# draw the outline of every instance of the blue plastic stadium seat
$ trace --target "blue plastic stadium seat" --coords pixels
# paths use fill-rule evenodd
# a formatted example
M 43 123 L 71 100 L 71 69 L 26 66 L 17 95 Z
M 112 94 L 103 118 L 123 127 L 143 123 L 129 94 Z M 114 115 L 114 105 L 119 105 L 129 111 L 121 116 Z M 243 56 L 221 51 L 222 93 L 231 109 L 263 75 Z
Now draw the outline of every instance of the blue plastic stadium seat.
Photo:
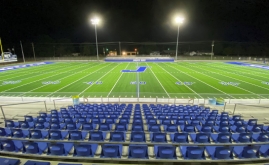
M 70 117 L 64 117 L 64 123 L 68 124 L 69 123 L 73 123 L 74 122 L 72 118 Z
M 27 129 L 31 127 L 29 125 L 28 122 L 24 121 L 23 121 L 19 121 L 19 127 L 23 129 Z
M 243 119 L 236 119 L 238 120 L 234 120 L 229 123 L 232 123 L 232 125 L 237 126 L 243 126 L 247 124 L 245 124 Z
M 234 148 L 234 152 L 236 156 L 240 159 L 256 158 L 259 158 L 259 152 L 260 146 L 235 146 Z
M 166 131 L 169 132 L 178 132 L 178 126 L 174 124 L 170 124 L 166 126 Z
M 69 131 L 69 139 L 72 140 L 82 140 L 82 135 L 81 131 Z
M 35 129 L 45 129 L 45 126 L 43 122 L 36 122 L 34 126 Z
M 92 151 L 92 146 L 87 144 L 77 144 L 79 145 L 75 145 L 74 150 L 74 156 L 78 156 L 82 157 L 80 156 L 87 157 L 92 157 L 94 153 Z
M 181 151 L 182 154 L 185 159 L 205 159 L 204 151 L 204 147 L 190 147 L 182 146 L 180 147 Z
M 174 136 L 175 137 L 171 139 L 173 139 L 173 142 L 180 143 L 188 143 L 188 133 L 175 133 Z M 172 137 L 172 134 L 171 135 Z
M 218 159 L 233 159 L 233 147 L 219 146 L 215 147 L 217 146 L 208 146 L 207 145 L 206 150 L 211 159 L 215 160 Z
M 61 128 L 59 123 L 50 123 L 50 129 L 55 130 L 57 130 Z
M 160 125 L 155 124 L 153 125 L 149 125 L 149 131 L 152 132 L 160 132 Z
M 70 116 L 70 114 L 68 113 L 62 113 L 62 118 L 69 118 Z
M 190 123 L 188 124 L 195 126 L 196 126 L 200 125 L 200 121 L 195 119 L 194 120 L 190 120 Z
M 127 128 L 126 124 L 117 124 L 116 126 L 116 130 L 119 131 L 126 131 L 127 129 Z
M 5 123 L 5 127 L 11 128 L 15 128 L 16 127 L 14 121 L 10 120 L 6 120 Z
M 56 130 L 49 130 L 49 139 L 54 140 L 61 140 L 63 138 L 61 132 L 62 131 Z
M 231 133 L 219 133 L 219 135 L 218 133 L 216 138 L 217 139 L 213 138 L 215 142 L 222 143 L 231 143 L 231 139 L 232 137 Z M 211 136 L 213 136 L 212 134 Z
M 0 127 L 0 136 L 7 136 L 8 135 L 5 129 Z
M 110 124 L 116 123 L 115 122 L 113 118 L 106 118 L 106 119 L 105 123 Z
M 258 120 L 256 119 L 249 119 L 248 123 L 246 123 L 250 126 L 252 126 L 256 125 Z
M 157 122 L 157 120 L 155 119 L 148 119 L 147 122 L 149 124 L 156 124 Z
M 207 120 L 203 122 L 202 121 L 203 125 L 209 125 L 214 126 L 215 124 L 215 120 Z
M 166 134 L 164 133 L 153 133 L 152 136 L 152 142 L 166 142 Z
M 190 133 L 195 132 L 195 126 L 187 124 L 188 125 L 182 126 L 181 125 L 181 130 L 184 130 L 182 131 L 186 132 Z M 184 129 L 182 129 L 182 128 L 183 128 Z
M 231 125 L 231 130 L 234 132 L 241 133 L 245 133 L 247 131 L 247 127 L 242 125 L 238 126 L 234 126 L 236 125 L 232 126 Z
M 92 123 L 97 124 L 101 123 L 101 122 L 99 118 L 93 118 L 92 121 Z
M 40 150 L 39 149 L 38 143 L 32 142 L 27 142 L 23 143 L 23 152 L 24 152 L 28 154 L 41 154 Z
M 262 124 L 258 124 L 256 125 L 250 126 L 248 130 L 250 132 L 256 133 L 260 133 L 262 131 L 263 127 L 263 125 Z M 252 127 L 252 128 L 251 129 L 251 127 Z
M 186 123 L 186 121 L 182 119 L 178 119 L 176 123 L 178 125 L 185 125 Z
M 130 145 L 129 148 L 129 158 L 135 158 L 142 159 L 146 159 L 148 158 L 147 147 L 146 145 Z
M 23 165 L 50 165 L 50 162 L 45 162 L 33 161 L 29 160 Z
M 25 121 L 28 122 L 33 122 L 34 120 L 32 116 L 24 116 Z
M 16 148 L 14 142 L 11 140 L 5 140 L 1 141 L 1 147 L 3 151 L 6 151 L 11 152 L 16 151 Z
M 215 131 L 218 132 L 222 133 L 226 133 L 230 132 L 230 127 L 228 126 L 214 126 Z
M 40 130 L 30 130 L 29 138 L 34 139 L 42 139 L 43 138 L 42 134 Z
M 65 153 L 64 144 L 59 143 L 53 144 L 55 143 L 50 143 L 48 149 L 48 154 L 53 155 L 61 156 L 66 154 Z
M 213 127 L 214 126 L 205 124 L 201 126 L 196 126 L 196 127 L 199 131 L 200 132 L 209 133 L 213 132 Z
M 132 129 L 132 131 L 136 131 L 134 132 L 139 131 L 143 131 L 143 125 L 139 124 L 133 124 Z
M 140 118 L 135 118 L 133 122 L 133 124 L 139 124 L 143 123 L 142 118 L 141 120 L 141 116 Z
M 99 132 L 95 132 L 94 131 L 90 132 L 90 135 L 89 140 L 94 141 L 103 141 L 103 133 L 98 131 Z
M 193 139 L 192 140 L 197 143 L 209 143 L 210 141 L 210 133 L 198 133 L 196 134 L 191 134 L 191 136 Z
M 120 124 L 128 124 L 129 122 L 127 118 L 121 118 L 119 121 Z
M 69 130 L 76 130 L 77 128 L 76 123 L 67 123 L 66 125 L 66 129 Z
M 86 124 L 82 124 L 82 130 L 89 130 L 87 131 L 92 130 L 93 130 L 93 128 L 92 124 L 88 123 L 84 123 Z
M 47 115 L 47 113 L 41 112 L 40 111 L 39 116 L 47 118 L 45 117 L 49 117 Z
M 99 130 L 102 131 L 109 131 L 110 129 L 110 125 L 105 123 L 100 123 L 99 126 Z
M 107 158 L 117 158 L 121 156 L 120 151 L 120 146 L 118 145 L 108 144 L 104 144 L 102 147 L 102 151 L 101 156 Z
M 86 119 L 86 118 L 81 117 L 79 118 L 78 119 L 78 123 L 79 123 L 83 124 L 87 122 Z
M 260 133 L 259 135 L 255 140 L 255 141 L 264 142 L 268 142 L 269 140 L 269 133 Z
M 12 137 L 18 138 L 22 138 L 25 137 L 24 132 L 20 129 L 14 129 L 10 130 L 12 131 Z
M 1 165 L 19 165 L 20 164 L 20 160 L 19 159 L 15 159 L 5 158 L 0 157 L 0 159 Z
M 252 138 L 253 133 L 242 133 L 238 134 L 233 134 L 232 137 L 234 140 L 234 141 L 242 143 L 251 143 L 253 139 Z
M 134 142 L 145 142 L 145 134 L 142 132 L 132 132 L 131 135 L 131 141 Z
M 157 155 L 156 153 L 157 158 L 164 159 L 175 159 L 176 156 L 175 151 L 175 147 L 173 146 L 155 146 L 155 150 L 157 150 Z
M 45 117 L 38 116 L 37 118 L 37 122 L 44 123 L 47 121 Z
M 163 125 L 166 125 L 171 124 L 171 120 L 169 119 L 163 119 L 162 122 Z
M 110 135 L 110 141 L 116 141 L 121 142 L 119 141 L 124 141 L 125 137 L 124 139 L 124 133 L 122 132 L 111 132 Z

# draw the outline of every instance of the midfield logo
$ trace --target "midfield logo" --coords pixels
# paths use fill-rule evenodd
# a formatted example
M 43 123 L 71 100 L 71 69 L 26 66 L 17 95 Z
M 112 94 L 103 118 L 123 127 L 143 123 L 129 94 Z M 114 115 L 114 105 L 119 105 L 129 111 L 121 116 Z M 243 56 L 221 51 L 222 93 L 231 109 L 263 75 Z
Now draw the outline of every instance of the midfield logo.
M 144 66 L 141 66 L 136 69 L 138 70 L 122 70 L 122 72 L 143 72 L 148 68 Z

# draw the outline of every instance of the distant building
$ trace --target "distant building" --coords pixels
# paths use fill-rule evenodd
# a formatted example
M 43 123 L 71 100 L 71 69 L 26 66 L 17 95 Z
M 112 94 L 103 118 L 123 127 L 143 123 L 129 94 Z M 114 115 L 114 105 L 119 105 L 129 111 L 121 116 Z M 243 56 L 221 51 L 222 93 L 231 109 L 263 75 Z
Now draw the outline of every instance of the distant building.
M 140 53 L 136 51 L 123 51 L 122 54 L 123 56 L 134 55 L 138 55 Z
M 117 56 L 117 51 L 109 51 L 109 54 L 106 56 Z
M 158 51 L 153 51 L 149 54 L 152 55 L 160 55 L 160 52 Z

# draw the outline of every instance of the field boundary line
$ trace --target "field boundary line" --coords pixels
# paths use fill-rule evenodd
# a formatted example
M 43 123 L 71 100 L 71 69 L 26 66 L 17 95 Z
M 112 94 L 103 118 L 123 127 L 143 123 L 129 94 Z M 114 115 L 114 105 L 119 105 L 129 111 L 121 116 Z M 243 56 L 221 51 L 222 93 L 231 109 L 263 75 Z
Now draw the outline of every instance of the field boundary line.
M 268 90 L 269 90 L 268 88 L 264 87 L 254 84 L 251 83 L 246 81 L 231 77 L 226 75 L 221 75 L 232 79 L 236 79 L 235 80 L 244 82 L 258 87 L 261 88 Z M 257 81 L 263 81 L 261 80 L 256 79 L 249 77 L 245 76 L 234 73 L 228 71 L 228 73 L 230 73 L 245 77 L 251 79 L 253 79 Z M 211 72 L 219 75 L 220 75 L 220 74 L 216 72 Z M 208 70 L 203 68 L 202 68 L 204 70 Z M 221 69 L 215 68 L 219 70 Z
M 62 89 L 67 87 L 73 84 L 86 77 L 93 74 L 94 73 L 102 69 L 111 65 L 111 64 L 107 65 L 106 65 L 98 69 L 91 73 L 84 76 L 80 78 L 75 81 L 73 81 L 73 82 L 66 85 L 61 88 L 58 89 L 50 94 L 45 97 L 47 97 L 53 94 L 58 92 L 59 90 L 63 90 Z M 91 66 L 90 68 L 86 68 L 88 69 L 92 68 Z M 76 74 L 75 72 L 74 74 Z
M 33 78 L 41 75 L 48 74 L 48 73 L 37 74 L 35 76 L 32 76 L 25 78 L 19 80 L 26 80 L 31 78 Z M 64 70 L 66 68 L 58 69 L 58 70 Z M 52 70 L 53 68 L 48 70 Z M 21 75 L 21 76 L 25 76 L 25 75 Z M 15 77 L 19 77 L 19 76 L 15 76 Z M 4 85 L 0 85 L 0 86 L 4 86 Z M 7 80 L 4 80 L 4 81 L 7 81 Z M 66 73 L 64 72 L 64 73 Z M 29 67 L 30 68 L 30 67 Z M 27 75 L 27 74 L 26 74 Z M 12 78 L 13 78 L 13 77 Z
M 181 71 L 173 66 L 167 65 L 181 72 L 182 73 L 183 73 L 201 82 L 219 91 L 222 93 L 224 93 L 224 94 L 229 96 L 235 99 L 236 98 L 227 93 L 217 88 L 216 88 L 213 86 L 205 82 L 190 75 L 186 73 Z
M 169 98 L 170 98 L 170 95 L 168 93 L 159 80 L 156 76 L 154 72 L 152 71 L 151 66 L 150 68 L 147 62 L 146 64 L 155 77 L 156 79 L 159 83 L 163 89 L 166 93 Z
M 255 95 L 259 96 L 259 97 L 263 97 L 263 96 L 261 96 L 259 94 L 256 94 L 257 93 L 251 92 L 252 91 L 246 90 L 246 89 L 237 86 L 233 86 L 235 87 L 243 90 L 246 91 Z M 196 73 L 199 73 L 207 76 L 206 76 L 219 81 L 224 81 L 205 74 L 200 72 L 201 72 L 195 71 Z M 180 65 L 181 66 L 191 70 L 194 70 L 190 68 L 187 68 L 187 67 Z M 178 65 L 179 66 L 179 65 Z M 265 98 L 265 97 L 264 98 Z
M 158 64 L 157 63 L 154 65 L 157 65 L 161 68 L 167 72 L 165 73 L 167 73 L 177 80 L 178 81 L 180 82 L 185 86 L 190 89 L 190 90 L 201 98 L 204 98 L 196 92 L 184 83 L 177 78 L 166 70 Z
M 115 87 L 122 76 L 123 75 L 123 71 L 121 74 L 114 85 L 113 86 L 109 93 L 108 92 L 107 98 L 109 96 Z M 129 62 L 127 66 L 126 65 L 125 69 L 129 66 L 130 62 Z
M 13 89 L 27 85 L 41 80 L 52 77 L 58 75 L 65 73 L 67 72 L 62 72 L 62 73 L 51 75 L 53 76 L 49 76 L 38 80 L 23 84 L 19 86 L 14 87 L 4 91 L 0 92 L 0 93 L 8 91 Z M 75 70 L 86 66 L 82 66 L 78 67 L 70 70 Z M 100 65 L 101 64 L 98 64 L 94 66 Z M 65 69 L 64 67 L 63 69 Z
M 49 84 L 44 84 L 46 85 L 43 85 L 39 87 L 33 89 L 29 91 L 25 92 L 24 93 L 19 95 L 19 96 L 22 95 L 23 95 L 30 92 L 38 89 L 48 85 Z M 74 75 L 75 74 L 77 73 L 72 73 L 74 74 L 71 74 L 67 76 L 63 77 L 59 79 L 56 80 L 61 80 Z M 92 67 L 91 67 L 84 69 L 84 70 L 94 67 L 93 65 Z
M 0 79 L 3 80 L 9 79 L 17 77 L 24 76 L 28 74 L 29 74 L 29 72 L 23 71 L 18 71 L 18 70 L 22 69 L 26 69 L 26 68 L 21 68 L 19 69 L 13 69 L 17 71 L 18 72 L 14 73 L 13 72 L 11 73 L 6 73 L 5 75 L 1 73 L 0 75 Z M 53 65 L 55 66 L 51 66 L 48 68 L 43 68 L 40 70 L 47 72 L 47 70 L 53 70 L 53 68 L 57 68 L 59 66 L 57 66 Z M 32 69 L 35 67 L 27 67 L 27 70 L 28 69 Z M 36 72 L 30 72 L 30 74 L 38 73 L 38 71 Z M 42 65 L 44 67 L 49 65 Z M 38 70 L 36 67 L 34 70 Z M 26 73 L 24 74 L 22 76 L 22 73 Z M 4 78 L 6 79 L 3 79 Z

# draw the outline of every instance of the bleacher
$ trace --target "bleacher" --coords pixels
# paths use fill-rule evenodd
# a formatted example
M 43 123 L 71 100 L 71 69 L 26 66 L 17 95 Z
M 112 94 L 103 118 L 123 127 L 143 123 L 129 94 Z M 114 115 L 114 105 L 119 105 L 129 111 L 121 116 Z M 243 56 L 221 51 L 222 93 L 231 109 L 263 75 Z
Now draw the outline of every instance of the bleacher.
M 257 119 L 244 120 L 241 116 L 237 115 L 231 116 L 226 112 L 220 112 L 203 106 L 193 105 L 130 104 L 81 104 L 74 106 L 70 106 L 56 110 L 51 110 L 50 113 L 40 112 L 38 116 L 24 116 L 24 121 L 6 120 L 4 127 L 0 128 L 0 154 L 26 158 L 43 159 L 73 160 L 85 162 L 98 160 L 136 163 L 139 161 L 152 163 L 153 162 L 228 162 L 269 161 L 269 127 L 265 125 L 259 124 Z M 7 165 L 19 165 L 15 163 Z

